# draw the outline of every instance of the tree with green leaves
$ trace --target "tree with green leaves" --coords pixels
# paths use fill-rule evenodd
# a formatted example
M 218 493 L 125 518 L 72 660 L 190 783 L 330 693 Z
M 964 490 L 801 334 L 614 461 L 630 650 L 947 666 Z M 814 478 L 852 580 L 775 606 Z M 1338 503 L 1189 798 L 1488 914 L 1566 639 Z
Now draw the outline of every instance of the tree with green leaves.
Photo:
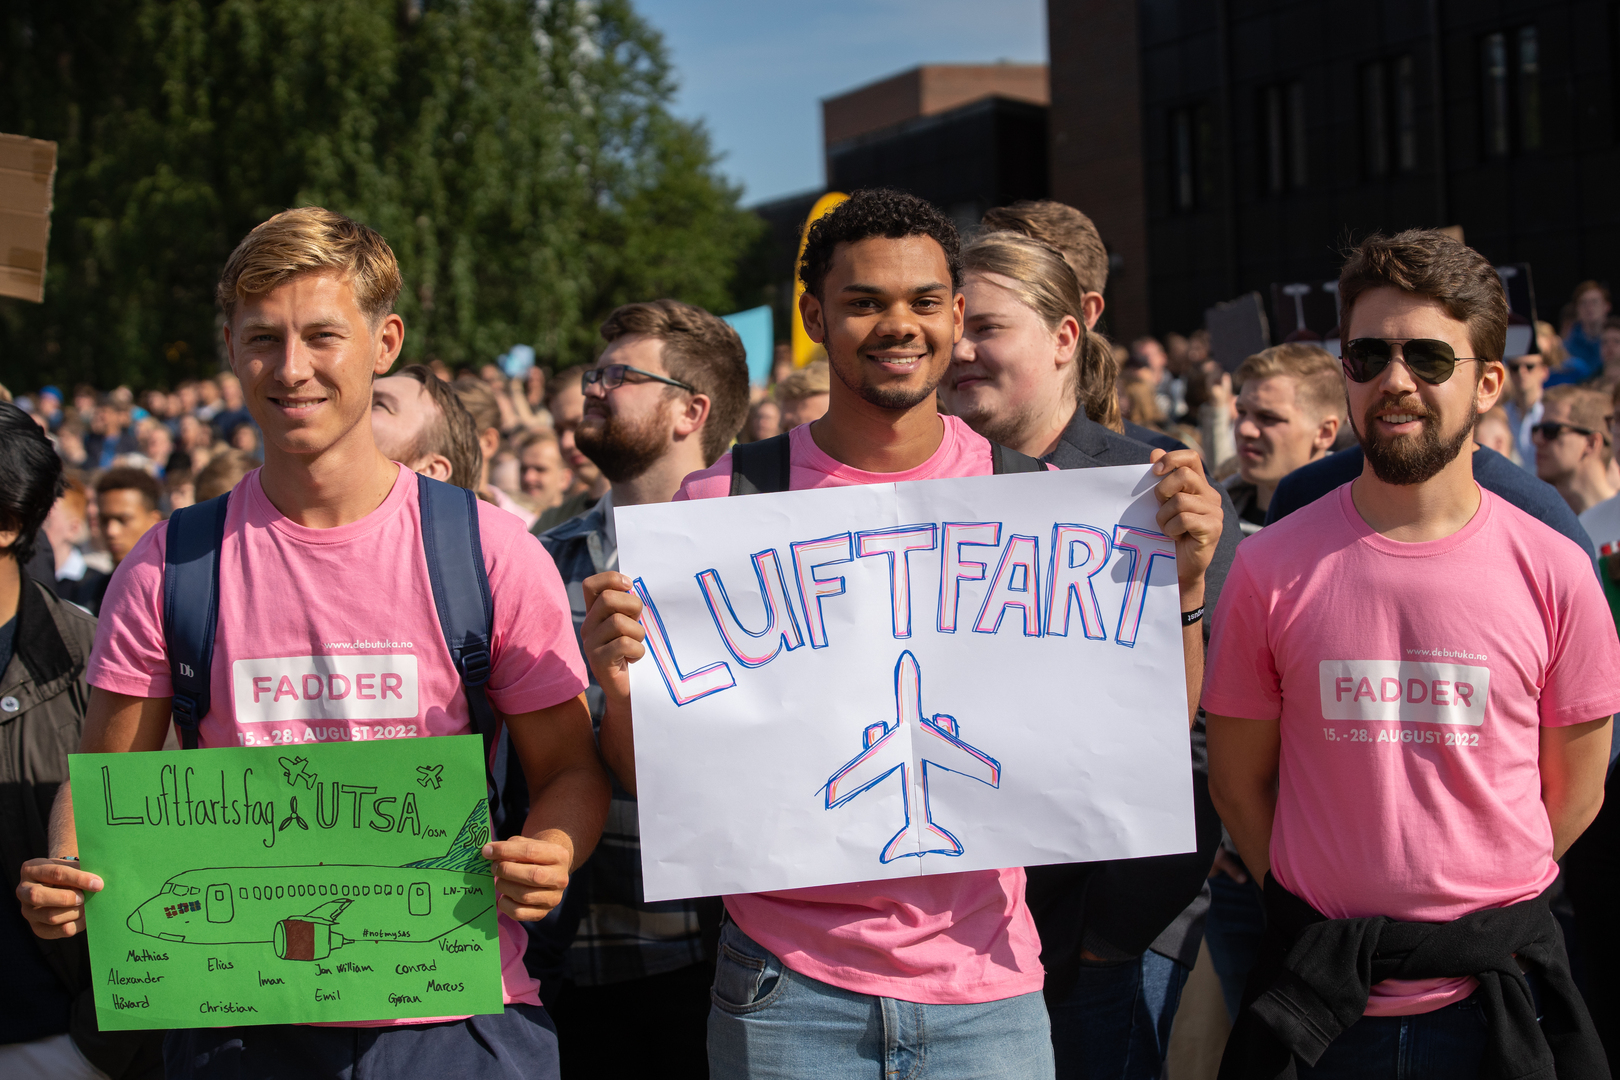
M 402 262 L 407 359 L 439 358 L 453 366 L 486 361 L 522 341 L 552 365 L 589 359 L 599 318 L 622 302 L 670 295 L 720 312 L 731 311 L 734 268 L 760 227 L 720 174 L 705 131 L 669 113 L 674 85 L 661 37 L 620 0 L 83 0 L 12 0 L 0 20 L 0 130 L 60 143 L 44 305 L 0 299 L 0 379 L 24 388 L 48 380 L 160 385 L 216 370 L 219 334 L 212 291 L 227 253 L 252 226 L 287 206 L 324 205 L 373 226 L 388 239 Z

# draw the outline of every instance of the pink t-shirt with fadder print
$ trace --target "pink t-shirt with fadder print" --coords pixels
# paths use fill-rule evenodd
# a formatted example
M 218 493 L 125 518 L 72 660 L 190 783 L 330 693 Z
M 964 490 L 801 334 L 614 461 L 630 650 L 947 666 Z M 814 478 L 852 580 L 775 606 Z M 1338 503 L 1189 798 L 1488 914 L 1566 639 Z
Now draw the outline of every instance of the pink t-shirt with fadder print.
M 1214 618 L 1202 703 L 1209 714 L 1280 721 L 1280 782 L 1270 847 L 1271 871 L 1280 883 L 1331 919 L 1383 915 L 1405 921 L 1440 922 L 1536 897 L 1558 876 L 1538 764 L 1541 729 L 1607 718 L 1620 707 L 1620 641 L 1590 560 L 1578 545 L 1486 490 L 1474 518 L 1455 534 L 1433 542 L 1401 543 L 1382 536 L 1363 522 L 1347 484 L 1241 543 Z M 1433 1011 L 1473 993 L 1474 978 L 1382 982 L 1373 987 L 1366 1015 L 1405 1015 Z
M 1041 990 L 1044 980 L 1039 939 L 1025 901 L 1025 873 L 1021 867 L 730 896 L 724 898 L 729 913 L 745 933 L 775 954 L 790 970 L 850 991 L 927 1004 L 983 1003 Z M 955 417 L 944 417 L 944 438 L 938 450 L 923 464 L 902 473 L 870 473 L 850 468 L 827 455 L 813 442 L 808 425 L 792 429 L 790 487 L 794 490 L 993 474 L 990 444 Z M 729 452 L 710 468 L 686 477 L 676 500 L 728 496 L 732 463 Z
M 246 476 L 230 495 L 220 563 L 220 608 L 211 676 L 211 708 L 199 727 L 199 745 L 208 747 L 472 734 L 469 709 L 438 620 L 422 544 L 416 475 L 402 466 L 382 505 L 360 520 L 328 530 L 300 526 L 277 511 L 263 492 L 257 469 Z M 550 556 L 513 515 L 478 501 L 480 540 L 494 604 L 489 700 L 501 714 L 516 715 L 555 706 L 581 693 L 587 683 L 564 589 Z M 166 531 L 161 525 L 147 532 L 114 573 L 103 604 L 87 676 L 91 684 L 113 693 L 160 698 L 173 694 L 160 612 Z M 528 935 L 504 913 L 499 920 L 504 1001 L 538 1004 L 538 985 L 521 963 Z M 312 655 L 351 658 L 344 702 L 324 702 L 320 678 L 310 699 L 303 700 Z M 410 1020 L 341 1026 L 381 1026 Z

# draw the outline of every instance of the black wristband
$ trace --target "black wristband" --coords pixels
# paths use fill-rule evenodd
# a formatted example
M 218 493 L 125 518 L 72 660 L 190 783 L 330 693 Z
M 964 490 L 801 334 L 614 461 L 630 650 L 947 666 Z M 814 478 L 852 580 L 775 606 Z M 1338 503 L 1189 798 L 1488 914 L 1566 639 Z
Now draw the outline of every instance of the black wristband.
M 1191 611 L 1182 612 L 1181 617 L 1182 627 L 1188 627 L 1192 626 L 1204 619 L 1205 607 L 1201 605 L 1197 608 Z

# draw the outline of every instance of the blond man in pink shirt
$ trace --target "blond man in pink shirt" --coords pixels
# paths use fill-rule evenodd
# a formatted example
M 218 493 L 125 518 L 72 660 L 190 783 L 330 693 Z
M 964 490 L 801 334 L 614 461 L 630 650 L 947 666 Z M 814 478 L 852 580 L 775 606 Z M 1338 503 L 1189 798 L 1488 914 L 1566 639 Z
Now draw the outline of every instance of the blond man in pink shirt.
M 1472 475 L 1472 430 L 1502 393 L 1508 309 L 1498 276 L 1483 256 L 1438 232 L 1415 230 L 1366 240 L 1343 269 L 1339 287 L 1347 409 L 1366 456 L 1361 476 L 1242 543 L 1216 612 L 1205 686 L 1212 796 L 1247 866 L 1265 882 L 1268 931 L 1223 1061 L 1222 1077 L 1432 1077 L 1553 1075 L 1566 1076 L 1607 1075 L 1543 893 L 1559 874 L 1555 861 L 1592 821 L 1602 801 L 1612 715 L 1620 705 L 1620 645 L 1588 557 L 1576 544 L 1479 486 Z
M 197 726 L 200 747 L 263 745 L 274 732 L 292 742 L 457 735 L 472 731 L 470 709 L 438 620 L 422 540 L 417 477 L 379 452 L 371 428 L 372 383 L 398 359 L 405 325 L 391 309 L 402 284 L 393 252 L 377 233 L 330 211 L 311 207 L 278 214 L 249 233 L 227 262 L 219 289 L 229 361 L 265 439 L 265 465 L 244 477 L 230 493 L 219 557 L 219 613 L 210 677 L 212 706 Z M 555 1033 L 521 960 L 526 937 L 516 920 L 543 919 L 600 837 L 610 790 L 596 755 L 584 696 L 585 676 L 563 587 L 552 560 L 514 517 L 480 501 L 477 526 L 494 609 L 487 698 L 504 721 L 529 785 L 531 809 L 519 835 L 484 846 L 498 894 L 503 1014 L 326 1026 L 272 1025 L 173 1031 L 165 1042 L 166 1076 L 196 1078 L 498 1075 L 551 1080 L 559 1068 Z M 93 689 L 79 749 L 86 754 L 161 750 L 170 727 L 172 684 L 163 630 L 164 529 L 153 529 L 139 541 L 111 580 L 86 676 Z M 79 868 L 70 791 L 63 783 L 51 814 L 49 858 L 25 862 L 18 892 L 26 918 L 41 938 L 69 937 L 84 929 L 84 895 L 104 888 L 94 867 Z M 255 692 L 253 681 L 308 685 L 297 676 L 331 656 L 360 657 L 384 673 L 376 704 Z

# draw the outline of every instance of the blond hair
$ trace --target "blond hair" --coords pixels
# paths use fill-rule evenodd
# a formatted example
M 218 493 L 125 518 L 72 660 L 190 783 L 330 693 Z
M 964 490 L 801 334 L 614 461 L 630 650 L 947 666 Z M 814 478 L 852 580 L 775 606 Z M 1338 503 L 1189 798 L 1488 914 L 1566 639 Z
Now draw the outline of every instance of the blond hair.
M 1070 264 L 1056 248 L 1019 233 L 1003 231 L 983 234 L 961 251 L 963 272 L 991 273 L 1010 281 L 1009 289 L 1055 333 L 1065 317 L 1073 317 L 1079 327 L 1070 380 L 1071 391 L 1090 419 L 1117 431 L 1123 431 L 1116 388 L 1118 366 L 1111 347 L 1100 336 L 1087 331 L 1083 319 L 1081 286 Z
M 1342 421 L 1346 416 L 1347 404 L 1341 372 L 1341 362 L 1319 346 L 1295 342 L 1268 348 L 1245 359 L 1237 368 L 1232 381 L 1234 391 L 1239 392 L 1247 380 L 1286 376 L 1296 381 L 1296 400 L 1314 412 L 1319 419 L 1334 415 Z
M 350 280 L 357 305 L 373 325 L 392 311 L 403 282 L 395 255 L 379 233 L 346 217 L 320 207 L 305 207 L 280 212 L 253 229 L 238 245 L 227 260 L 216 291 L 216 299 L 228 322 L 233 319 L 238 302 L 248 297 L 262 295 L 303 274 L 333 270 Z
M 775 393 L 776 400 L 781 403 L 798 401 L 819 394 L 830 393 L 830 376 L 828 364 L 825 360 L 816 360 L 796 370 L 776 384 Z
M 1544 407 L 1543 420 L 1547 412 L 1560 403 L 1568 405 L 1566 424 L 1585 429 L 1600 435 L 1599 458 L 1606 466 L 1612 457 L 1610 426 L 1614 411 L 1611 395 L 1588 387 L 1564 384 L 1547 389 L 1543 399 Z

